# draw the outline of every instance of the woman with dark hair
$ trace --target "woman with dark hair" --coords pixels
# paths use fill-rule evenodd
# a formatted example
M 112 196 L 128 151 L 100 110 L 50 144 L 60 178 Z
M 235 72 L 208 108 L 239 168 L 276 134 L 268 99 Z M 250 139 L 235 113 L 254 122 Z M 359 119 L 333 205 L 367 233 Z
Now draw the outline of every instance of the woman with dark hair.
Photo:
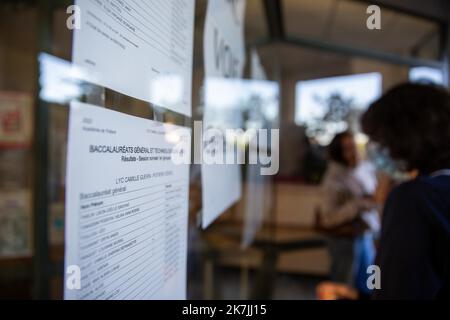
M 359 282 L 361 271 L 365 273 L 364 266 L 373 263 L 374 256 L 373 239 L 363 219 L 364 215 L 372 214 L 377 218 L 377 212 L 373 210 L 376 206 L 368 189 L 364 183 L 357 175 L 357 168 L 359 164 L 358 154 L 354 136 L 349 132 L 344 132 L 336 135 L 328 147 L 329 164 L 322 183 L 322 193 L 323 201 L 318 212 L 318 226 L 320 230 L 328 235 L 328 247 L 331 259 L 331 271 L 330 276 L 331 280 L 355 286 L 362 290 L 361 282 L 365 284 L 365 280 Z
M 394 188 L 389 195 L 384 207 L 380 240 L 376 262 L 380 271 L 381 286 L 374 291 L 373 299 L 429 299 L 450 297 L 450 94 L 444 89 L 429 85 L 413 84 L 402 84 L 392 89 L 377 101 L 372 104 L 362 119 L 362 127 L 372 140 L 377 143 L 404 169 L 418 171 L 417 177 Z M 357 296 L 356 291 L 339 285 L 322 284 L 317 292 L 330 294 L 336 298 L 353 298 Z
M 429 85 L 413 84 L 403 84 L 392 89 L 377 101 L 372 104 L 361 120 L 363 129 L 372 140 L 387 150 L 391 158 L 398 161 L 405 170 L 418 170 L 418 177 L 397 187 L 390 194 L 384 207 L 379 253 L 376 261 L 381 271 L 381 289 L 375 290 L 374 297 L 381 299 L 407 299 L 448 297 L 450 281 L 450 95 L 446 90 Z

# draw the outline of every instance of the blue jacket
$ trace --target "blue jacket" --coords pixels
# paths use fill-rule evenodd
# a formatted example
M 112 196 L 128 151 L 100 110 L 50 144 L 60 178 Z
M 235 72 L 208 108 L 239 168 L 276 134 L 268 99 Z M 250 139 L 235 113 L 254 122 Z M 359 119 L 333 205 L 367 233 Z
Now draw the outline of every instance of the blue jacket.
M 381 289 L 374 290 L 373 299 L 422 299 L 449 298 L 450 282 L 450 175 L 440 175 L 434 177 L 422 176 L 412 181 L 400 185 L 391 192 L 386 203 L 382 219 L 382 229 L 379 249 L 376 261 L 381 270 Z

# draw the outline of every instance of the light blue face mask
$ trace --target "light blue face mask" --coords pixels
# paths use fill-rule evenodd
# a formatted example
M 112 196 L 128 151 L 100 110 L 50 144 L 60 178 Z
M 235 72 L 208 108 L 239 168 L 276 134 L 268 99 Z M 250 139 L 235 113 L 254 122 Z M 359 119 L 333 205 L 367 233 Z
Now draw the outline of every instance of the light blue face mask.
M 371 161 L 378 171 L 382 171 L 392 177 L 397 178 L 401 178 L 405 176 L 406 169 L 406 165 L 401 161 L 394 160 L 390 155 L 388 149 L 382 147 L 377 143 L 373 142 L 369 142 L 367 146 L 367 158 Z

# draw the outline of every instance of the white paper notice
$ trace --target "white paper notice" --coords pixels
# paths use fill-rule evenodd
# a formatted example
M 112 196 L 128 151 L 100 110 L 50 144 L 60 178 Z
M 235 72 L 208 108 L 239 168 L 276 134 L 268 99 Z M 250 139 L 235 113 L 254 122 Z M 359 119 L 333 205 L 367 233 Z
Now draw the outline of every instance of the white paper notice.
M 208 3 L 205 21 L 204 39 L 203 43 L 204 51 L 205 77 L 214 77 L 241 78 L 245 64 L 245 50 L 244 33 L 246 0 L 209 0 Z
M 150 1 L 134 0 L 127 1 L 119 0 L 77 0 L 76 4 L 81 8 L 81 28 L 74 31 L 73 62 L 81 68 L 86 80 L 139 99 L 147 101 L 185 115 L 191 116 L 191 100 L 193 53 L 193 37 L 195 0 L 154 0 Z
M 204 34 L 204 42 L 205 88 L 212 88 L 208 81 L 215 81 L 219 78 L 242 78 L 245 61 L 244 24 L 246 0 L 229 1 L 225 0 L 209 0 L 207 9 Z M 202 164 L 202 188 L 203 192 L 202 227 L 206 228 L 225 210 L 241 198 L 241 170 L 240 165 Z M 204 129 L 215 128 L 222 130 L 229 128 L 230 122 L 220 123 L 221 119 L 227 118 L 231 110 L 218 110 L 205 98 Z M 235 128 L 235 124 L 230 124 Z
M 64 294 L 66 299 L 186 299 L 186 271 L 189 167 L 185 164 L 176 164 L 173 160 L 175 153 L 190 155 L 190 129 L 156 122 L 73 101 L 70 112 L 67 169 L 65 252 L 66 273 Z M 81 283 L 77 290 L 77 267 L 80 272 Z

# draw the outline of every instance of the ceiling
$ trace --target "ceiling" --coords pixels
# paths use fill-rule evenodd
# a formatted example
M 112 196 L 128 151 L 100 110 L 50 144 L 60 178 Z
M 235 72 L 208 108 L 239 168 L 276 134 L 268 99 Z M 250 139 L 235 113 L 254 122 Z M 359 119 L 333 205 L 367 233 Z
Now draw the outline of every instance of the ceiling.
M 280 15 L 280 22 L 284 38 L 317 41 L 355 48 L 362 48 L 369 51 L 384 52 L 404 56 L 412 56 L 424 59 L 437 59 L 439 50 L 439 25 L 435 22 L 382 7 L 381 14 L 381 30 L 368 30 L 366 26 L 367 15 L 366 10 L 368 4 L 363 1 L 347 0 L 281 0 L 275 2 L 279 5 Z M 274 50 L 277 54 L 281 70 L 288 72 L 294 72 L 303 71 L 313 66 L 331 64 L 329 65 L 343 64 L 349 59 L 348 55 L 339 55 L 326 51 L 308 48 L 308 46 L 298 46 L 277 43 L 276 45 L 270 44 L 265 44 L 259 47 L 261 55 L 273 60 Z M 247 0 L 246 29 L 246 42 L 258 44 L 261 40 L 270 38 L 270 31 L 265 6 L 270 0 Z M 273 12 L 269 15 L 273 16 Z
M 367 4 L 362 2 L 350 0 L 283 0 L 283 9 L 285 20 L 286 32 L 287 36 L 305 36 L 350 45 L 403 54 L 408 54 L 411 49 L 430 33 L 438 34 L 438 28 L 435 23 L 422 19 L 383 8 L 381 12 L 381 30 L 367 30 L 366 21 L 368 16 L 366 12 Z

